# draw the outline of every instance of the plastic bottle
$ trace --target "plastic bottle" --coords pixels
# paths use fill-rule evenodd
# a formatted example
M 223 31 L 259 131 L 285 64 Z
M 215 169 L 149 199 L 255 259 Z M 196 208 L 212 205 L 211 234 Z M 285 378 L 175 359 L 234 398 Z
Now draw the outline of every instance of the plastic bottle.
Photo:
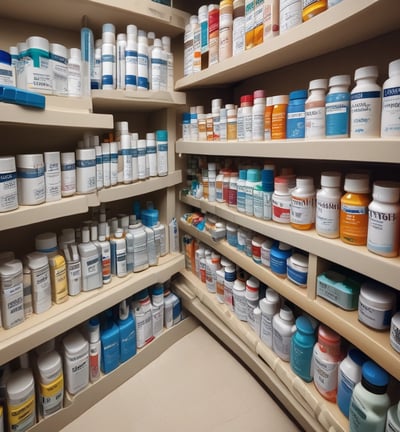
M 39 378 L 38 389 L 38 402 L 40 415 L 45 418 L 63 408 L 64 390 L 64 380 L 61 355 L 55 351 L 51 351 L 46 353 L 42 353 L 37 359 L 37 366 Z
M 340 222 L 340 238 L 343 242 L 355 245 L 367 245 L 368 221 L 368 206 L 370 202 L 369 187 L 369 179 L 367 175 L 363 174 L 348 174 L 345 178 L 344 187 L 345 193 L 341 199 Z
M 379 181 L 373 183 L 373 200 L 368 207 L 368 224 L 367 247 L 369 251 L 385 257 L 394 257 L 398 255 L 399 251 L 400 217 L 400 206 L 399 202 L 400 192 L 400 184 L 395 182 Z
M 266 104 L 264 118 L 264 139 L 266 140 L 270 140 L 271 138 L 272 121 L 273 101 L 273 97 L 267 97 L 266 100 Z
M 18 208 L 17 183 L 17 178 L 15 158 L 14 156 L 4 156 L 0 158 L 0 213 L 9 211 L 14 210 Z
M 9 329 L 14 327 L 24 321 L 24 309 L 23 305 L 24 301 L 23 284 L 23 266 L 21 260 L 13 259 L 0 264 L 0 289 L 1 311 L 1 316 L 2 324 L 5 329 Z
M 239 320 L 243 321 L 247 321 L 248 313 L 247 301 L 245 295 L 245 289 L 246 287 L 244 282 L 238 279 L 236 279 L 233 284 L 232 290 L 233 298 L 233 309 L 236 316 Z
M 162 48 L 163 52 L 162 52 L 164 76 L 162 83 L 162 90 L 169 91 L 174 91 L 174 56 L 171 50 L 171 38 L 168 36 L 162 36 L 161 40 L 162 44 Z
M 227 112 L 227 139 L 228 141 L 232 141 L 237 140 L 238 135 L 237 114 L 236 109 L 232 108 L 234 109 L 228 109 Z
M 290 223 L 290 214 L 291 194 L 288 187 L 288 178 L 284 176 L 277 176 L 274 180 L 274 185 L 275 189 L 272 195 L 272 220 L 276 222 L 283 223 Z
M 252 276 L 246 280 L 246 287 L 245 296 L 247 304 L 247 321 L 252 329 L 259 335 L 260 333 L 260 323 L 257 322 L 257 318 L 254 312 L 257 307 L 258 307 L 259 299 L 260 284 L 259 280 Z
M 289 93 L 289 101 L 287 111 L 287 116 L 286 133 L 288 139 L 299 139 L 305 137 L 305 104 L 307 97 L 307 90 L 296 90 Z
M 106 374 L 114 370 L 119 366 L 120 360 L 120 342 L 119 329 L 118 325 L 114 321 L 112 312 L 109 308 L 105 313 L 104 319 L 102 320 L 101 325 L 100 337 L 101 341 L 101 368 L 102 372 Z
M 154 338 L 153 334 L 152 319 L 152 307 L 149 295 L 147 289 L 141 291 L 134 296 L 134 313 L 136 321 L 136 328 L 137 348 L 141 348 L 152 341 Z
M 279 15 L 280 18 L 279 23 L 279 29 L 281 35 L 288 30 L 302 23 L 302 0 L 280 0 L 280 4 Z
M 164 176 L 168 175 L 168 130 L 156 130 L 156 137 L 157 159 L 157 176 Z
M 25 259 L 28 266 L 31 271 L 32 289 L 33 309 L 34 313 L 38 314 L 44 312 L 50 308 L 52 304 L 51 295 L 51 287 L 50 272 L 48 258 L 45 254 L 37 252 L 33 252 L 26 255 Z
M 73 330 L 64 337 L 62 341 L 64 356 L 65 389 L 69 394 L 74 395 L 85 388 L 86 388 L 89 383 L 89 343 L 77 330 Z
M 384 83 L 382 89 L 382 106 L 381 129 L 381 138 L 394 137 L 400 137 L 400 131 L 399 106 L 400 102 L 400 59 L 390 61 L 388 69 L 389 78 Z
M 325 109 L 326 121 L 326 138 L 347 138 L 349 135 L 350 101 L 350 97 L 349 88 L 351 80 L 350 75 L 337 75 L 329 78 L 329 91 L 326 97 Z
M 252 122 L 252 134 L 251 139 L 254 141 L 260 141 L 264 140 L 264 127 L 265 105 L 266 101 L 265 94 L 264 90 L 255 90 L 253 94 Z
M 219 25 L 219 62 L 223 61 L 232 56 L 233 34 L 232 36 L 233 16 L 233 4 L 232 0 L 220 0 Z
M 264 40 L 264 0 L 255 0 L 254 11 L 254 46 L 260 45 Z
M 45 186 L 44 167 L 43 154 L 20 154 L 16 156 L 17 179 L 18 205 L 36 205 L 45 202 Z
M 79 194 L 87 194 L 95 192 L 97 187 L 96 170 L 96 153 L 94 148 L 79 148 L 75 150 L 76 166 L 76 192 Z
M 198 19 L 200 27 L 200 34 L 201 56 L 201 70 L 207 69 L 209 60 L 208 59 L 209 50 L 208 31 L 208 5 L 201 5 L 198 10 Z
M 279 313 L 280 305 L 280 298 L 278 293 L 270 288 L 266 290 L 265 298 L 262 298 L 259 303 L 259 306 L 261 310 L 261 324 L 260 335 L 261 339 L 268 347 L 272 348 L 273 344 L 273 317 Z
M 101 250 L 101 260 L 102 276 L 103 284 L 108 284 L 111 280 L 111 252 L 110 243 L 108 239 L 109 236 L 107 232 L 109 228 L 106 222 L 101 222 L 99 225 L 99 231 L 98 244 Z
M 206 258 L 206 286 L 208 291 L 212 293 L 216 293 L 216 271 L 221 268 L 220 267 L 220 255 L 214 252 L 212 252 L 210 256 Z
M 376 82 L 378 75 L 378 70 L 377 66 L 367 66 L 356 69 L 354 77 L 356 84 L 351 93 L 351 99 L 350 108 L 351 112 L 350 123 L 350 136 L 353 138 L 371 138 L 380 136 L 381 127 L 380 123 L 381 119 L 381 87 Z
M 313 177 L 296 177 L 296 187 L 291 193 L 290 216 L 290 223 L 293 228 L 301 230 L 308 230 L 313 228 L 315 219 L 315 193 Z
M 239 173 L 239 177 L 237 183 L 237 211 L 243 213 L 247 212 L 246 211 L 246 188 L 247 174 L 247 170 L 240 170 Z
M 146 177 L 153 177 L 157 176 L 157 151 L 155 137 L 155 133 L 146 133 Z
M 156 91 L 161 91 L 162 75 L 162 46 L 161 39 L 155 38 L 153 48 L 151 52 L 151 84 L 150 89 Z
M 140 221 L 139 221 L 134 224 L 129 225 L 129 233 L 132 234 L 134 242 L 133 259 L 133 272 L 139 272 L 149 267 L 149 263 L 147 251 L 147 236 L 144 227 Z
M 309 82 L 309 96 L 306 101 L 305 106 L 305 138 L 311 138 L 316 139 L 325 138 L 326 133 L 325 114 L 325 105 L 326 93 L 328 86 L 328 79 L 316 79 Z
M 148 90 L 149 86 L 149 68 L 148 45 L 147 34 L 142 30 L 138 30 L 138 65 L 137 86 L 137 90 Z
M 289 362 L 290 360 L 290 354 L 291 340 L 293 335 L 296 330 L 295 322 L 293 313 L 291 309 L 287 306 L 283 305 L 280 310 L 279 314 L 276 314 L 273 319 L 273 351 L 283 360 Z
M 281 95 L 277 96 L 273 96 L 272 102 L 273 106 L 271 118 L 271 139 L 286 139 L 287 110 L 289 99 L 289 95 Z
M 341 337 L 331 329 L 322 324 L 318 327 L 318 340 L 314 347 L 313 356 L 313 377 L 315 386 L 319 393 L 326 399 L 332 402 L 336 402 L 338 375 L 338 371 L 339 365 L 343 357 L 341 349 Z
M 338 377 L 338 383 L 337 402 L 340 409 L 344 415 L 348 418 L 351 398 L 355 385 L 361 381 L 361 372 L 363 363 L 365 362 L 367 358 L 362 352 L 354 348 L 349 350 L 346 358 L 340 363 Z
M 245 0 L 245 49 L 247 50 L 253 47 L 254 45 L 254 33 L 255 17 L 254 12 L 255 4 L 255 0 Z
M 264 165 L 264 169 L 261 172 L 261 180 L 263 199 L 263 220 L 272 220 L 272 197 L 274 190 L 274 165 Z
M 291 246 L 282 242 L 274 243 L 271 249 L 270 256 L 270 267 L 272 272 L 281 278 L 285 278 L 287 274 L 287 260 L 292 254 L 292 250 Z
M 118 228 L 114 235 L 110 240 L 111 258 L 111 273 L 119 277 L 123 277 L 127 275 L 126 256 L 126 245 L 123 230 Z
M 234 266 L 230 265 L 225 268 L 224 290 L 224 302 L 228 307 L 232 312 L 233 310 L 233 286 L 234 282 L 236 279 L 236 270 Z
M 123 363 L 136 354 L 136 324 L 127 304 L 125 299 L 119 305 L 119 318 L 118 322 L 120 342 L 120 363 Z
M 247 169 L 247 177 L 245 189 L 246 190 L 245 203 L 246 214 L 250 216 L 254 216 L 254 189 L 256 185 L 260 182 L 260 171 L 257 169 Z
M 155 338 L 161 335 L 163 331 L 164 321 L 164 288 L 163 284 L 157 284 L 152 287 L 151 291 L 152 311 L 152 320 L 153 334 Z
M 328 8 L 327 0 L 302 0 L 302 16 L 303 22 L 304 22 L 317 15 L 324 11 Z
M 390 399 L 386 391 L 389 383 L 389 376 L 386 371 L 372 361 L 366 361 L 362 367 L 362 376 L 361 381 L 354 388 L 351 400 L 349 416 L 350 431 L 355 432 L 384 431 L 386 421 L 387 411 L 390 406 Z
M 234 56 L 244 51 L 245 49 L 245 0 L 233 0 L 233 30 L 232 28 L 233 36 L 233 42 L 232 55 Z
M 209 52 L 209 60 L 208 67 L 219 62 L 219 4 L 208 4 L 208 30 Z
M 398 402 L 398 403 L 390 407 L 387 413 L 387 418 L 385 432 L 399 432 L 400 430 L 400 402 Z
M 311 382 L 313 379 L 311 368 L 312 362 L 313 349 L 316 341 L 314 328 L 310 320 L 306 316 L 301 316 L 296 319 L 296 331 L 293 335 L 291 342 L 290 357 L 290 363 L 292 371 L 295 373 L 306 382 Z
M 102 287 L 103 283 L 101 263 L 101 257 L 97 248 L 90 240 L 90 232 L 88 227 L 83 227 L 81 231 L 82 241 L 78 246 L 79 254 L 81 258 L 82 276 L 82 291 L 88 291 Z
M 55 151 L 53 152 L 44 152 L 45 172 L 46 196 L 46 202 L 56 201 L 61 199 L 61 169 L 60 152 Z
M 341 177 L 340 172 L 330 171 L 321 172 L 321 189 L 318 190 L 316 196 L 316 220 L 315 227 L 318 234 L 324 237 L 331 238 L 339 238 L 339 232 L 340 206 L 340 201 L 342 194 L 340 189 Z
M 137 26 L 131 24 L 127 26 L 126 30 L 127 32 L 127 40 L 125 50 L 125 63 L 126 67 L 125 80 L 125 90 L 137 90 L 138 60 L 137 31 Z
M 103 24 L 102 31 L 102 48 L 101 52 L 102 72 L 102 90 L 111 90 L 116 88 L 116 57 L 115 34 L 115 25 L 109 23 Z
M 68 96 L 73 97 L 82 97 L 82 73 L 81 50 L 78 48 L 72 48 L 68 51 L 70 52 L 68 62 L 68 68 L 67 66 L 68 74 Z
M 100 329 L 100 323 L 98 317 L 94 317 L 89 320 L 87 325 L 88 329 L 89 343 L 89 378 L 91 383 L 95 382 L 100 378 L 101 358 L 101 352 Z

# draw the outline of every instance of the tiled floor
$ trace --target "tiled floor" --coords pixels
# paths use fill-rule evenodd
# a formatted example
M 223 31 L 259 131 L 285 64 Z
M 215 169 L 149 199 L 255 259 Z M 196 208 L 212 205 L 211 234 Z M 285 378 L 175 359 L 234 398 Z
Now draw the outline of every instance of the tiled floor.
M 263 432 L 267 431 L 286 432 L 298 431 L 298 429 L 274 401 L 240 363 L 200 326 L 173 345 L 157 359 L 62 430 L 62 432 L 101 431 L 132 431 L 151 432 L 155 431 L 194 432 Z

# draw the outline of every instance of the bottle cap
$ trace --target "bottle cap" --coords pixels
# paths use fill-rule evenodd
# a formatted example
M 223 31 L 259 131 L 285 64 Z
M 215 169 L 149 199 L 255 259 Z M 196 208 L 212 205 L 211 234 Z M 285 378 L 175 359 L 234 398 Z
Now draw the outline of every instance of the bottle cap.
M 11 55 L 7 52 L 3 50 L 0 50 L 0 63 L 3 64 L 11 65 Z
M 276 95 L 278 96 L 273 96 L 272 105 L 287 105 L 289 101 L 289 96 L 287 95 Z
M 341 179 L 341 173 L 336 171 L 326 171 L 321 173 L 321 186 L 324 187 L 329 187 L 336 188 L 340 187 Z
M 314 190 L 314 185 L 313 178 L 309 176 L 300 176 L 296 178 L 296 188 L 302 189 L 305 192 L 313 192 Z
M 300 90 L 295 90 L 289 93 L 289 100 L 304 99 L 306 99 L 308 94 L 308 92 L 306 89 L 302 89 Z
M 366 174 L 349 174 L 345 176 L 344 189 L 346 192 L 359 193 L 364 193 L 366 194 L 370 192 L 369 185 L 369 176 Z
M 168 131 L 166 130 L 157 130 L 156 133 L 156 140 L 159 141 L 168 141 Z
M 377 394 L 385 394 L 386 390 L 389 383 L 389 374 L 383 369 L 375 363 L 369 360 L 363 364 L 362 369 L 362 383 L 365 388 L 370 391 Z
M 239 179 L 242 180 L 247 180 L 247 170 L 239 170 Z
M 314 328 L 311 322 L 307 317 L 303 316 L 299 316 L 296 320 L 296 326 L 298 330 L 302 333 L 309 335 L 313 335 L 314 333 Z
M 324 78 L 320 79 L 317 79 L 310 81 L 309 86 L 309 91 L 319 89 L 327 90 L 328 86 L 328 80 Z
M 364 302 L 367 301 L 369 307 L 376 308 L 380 310 L 393 310 L 395 306 L 396 300 L 396 295 L 394 291 L 386 285 L 377 281 L 369 279 L 361 285 L 360 292 L 360 297 L 364 299 Z
M 44 51 L 49 51 L 49 42 L 46 38 L 38 36 L 32 36 L 26 39 L 27 48 L 30 49 L 30 48 L 35 49 L 40 49 Z
M 378 67 L 375 65 L 371 66 L 367 66 L 359 68 L 355 70 L 355 76 L 354 78 L 356 81 L 360 79 L 371 78 L 377 78 L 379 73 L 378 72 Z
M 284 193 L 288 193 L 288 178 L 283 176 L 277 176 L 276 178 L 275 176 L 274 183 L 275 191 Z
M 351 79 L 350 75 L 346 74 L 342 75 L 338 75 L 334 76 L 329 79 L 329 87 L 336 86 L 350 86 L 351 80 Z
M 257 169 L 248 169 L 247 172 L 247 181 L 254 182 L 259 182 L 260 180 L 260 171 Z
M 56 233 L 47 232 L 37 235 L 35 238 L 35 249 L 40 252 L 46 253 L 53 252 L 57 250 L 57 238 Z
M 397 60 L 394 60 L 389 63 L 388 72 L 389 78 L 393 77 L 392 76 L 400 74 L 400 59 L 395 59 Z
M 398 203 L 400 196 L 400 183 L 396 182 L 388 181 L 378 181 L 373 183 L 373 199 L 381 202 L 390 203 Z
M 265 91 L 261 89 L 257 90 L 256 89 L 253 93 L 253 100 L 257 99 L 261 98 L 259 99 L 264 99 L 265 97 Z
M 280 318 L 286 321 L 292 321 L 294 320 L 294 316 L 292 311 L 288 306 L 284 305 L 283 305 L 280 310 L 279 314 Z
M 100 323 L 98 317 L 96 316 L 97 317 L 92 317 L 88 322 L 89 343 L 94 343 L 98 341 L 100 338 Z

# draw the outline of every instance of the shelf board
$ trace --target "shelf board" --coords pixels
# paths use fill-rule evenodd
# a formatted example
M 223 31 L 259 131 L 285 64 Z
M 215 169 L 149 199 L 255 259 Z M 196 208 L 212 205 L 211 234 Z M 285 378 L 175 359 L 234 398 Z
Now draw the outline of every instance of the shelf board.
M 197 73 L 180 79 L 176 83 L 175 89 L 181 90 L 222 85 L 239 81 L 250 77 L 296 63 L 352 45 L 392 31 L 399 28 L 400 16 L 400 9 L 396 0 L 360 0 L 356 1 L 344 1 L 313 18 L 287 31 L 281 35 L 268 39 L 262 44 Z
M 82 17 L 88 16 L 88 26 L 100 37 L 103 23 L 114 23 L 118 32 L 122 32 L 127 24 L 135 24 L 142 29 L 148 31 L 157 31 L 158 36 L 168 35 L 174 37 L 184 32 L 184 26 L 189 19 L 189 14 L 180 10 L 148 0 L 133 2 L 126 0 L 57 0 L 57 13 L 54 13 L 54 0 L 37 0 L 33 2 L 27 2 L 23 0 L 2 0 L 2 17 L 48 26 L 50 22 L 53 27 L 69 30 L 80 31 L 82 24 Z
M 184 92 L 151 91 L 105 90 L 92 90 L 91 95 L 92 93 L 93 106 L 96 112 L 101 111 L 111 112 L 134 111 L 138 111 L 142 112 L 153 111 L 163 108 L 182 106 L 186 104 L 186 96 Z
M 232 141 L 188 141 L 178 140 L 176 144 L 176 152 L 180 154 L 211 155 L 219 155 L 235 157 L 243 157 L 244 153 L 247 157 L 276 158 L 319 160 L 355 161 L 359 163 L 361 158 L 362 162 L 385 163 L 400 163 L 399 143 L 398 139 L 359 139 L 349 138 L 347 139 L 301 140 L 281 140 L 242 142 Z
M 68 398 L 64 408 L 53 415 L 39 422 L 29 430 L 37 432 L 41 431 L 46 432 L 50 430 L 56 431 L 64 427 L 95 404 L 129 379 L 158 357 L 172 345 L 191 332 L 198 326 L 198 321 L 191 317 L 187 317 L 179 323 L 169 329 L 164 329 L 163 333 L 143 348 L 137 351 L 137 354 L 126 362 L 122 364 L 114 371 L 106 375 L 102 375 L 100 379 L 83 390 L 73 397 Z
M 2 364 L 34 348 L 42 343 L 63 333 L 77 325 L 147 287 L 167 280 L 173 275 L 184 268 L 184 257 L 180 254 L 168 254 L 167 256 L 160 258 L 159 265 L 138 273 L 133 273 L 123 278 L 113 277 L 112 282 L 99 289 L 87 292 L 83 292 L 76 296 L 68 297 L 67 301 L 58 305 L 54 305 L 47 311 L 39 315 L 35 314 L 16 327 L 9 329 L 0 329 L 0 350 L 2 357 Z
M 400 281 L 398 276 L 400 273 L 400 257 L 390 258 L 382 257 L 369 252 L 367 248 L 363 246 L 355 246 L 347 244 L 338 239 L 330 239 L 319 236 L 314 230 L 304 231 L 294 229 L 288 224 L 281 224 L 270 221 L 266 221 L 246 215 L 237 211 L 225 204 L 196 199 L 188 195 L 181 196 L 181 201 L 187 204 L 200 209 L 203 212 L 209 212 L 226 220 L 247 228 L 271 238 L 282 241 L 303 250 L 330 261 L 351 269 L 357 272 L 386 284 L 400 291 Z
M 145 180 L 130 184 L 117 186 L 109 188 L 105 188 L 98 191 L 98 195 L 100 203 L 104 203 L 146 194 L 152 192 L 163 189 L 167 187 L 174 186 L 181 183 L 182 179 L 182 174 L 180 170 L 168 174 L 167 176 L 155 177 Z
M 101 130 L 113 128 L 113 116 L 110 114 L 96 114 L 92 113 L 92 103 L 90 98 L 77 98 L 46 95 L 46 108 L 42 110 L 34 108 L 5 103 L 0 103 L 0 121 L 2 125 L 8 125 L 47 127 L 89 129 Z
M 285 298 L 294 303 L 300 308 L 326 324 L 364 352 L 383 367 L 398 380 L 400 379 L 400 355 L 391 347 L 389 339 L 389 332 L 380 332 L 370 329 L 358 321 L 358 313 L 343 310 L 318 297 L 314 299 L 308 297 L 305 289 L 300 288 L 288 280 L 278 277 L 265 267 L 256 263 L 249 257 L 239 252 L 225 241 L 214 242 L 208 233 L 201 232 L 181 220 L 179 224 L 180 229 L 205 243 L 258 279 L 275 290 Z

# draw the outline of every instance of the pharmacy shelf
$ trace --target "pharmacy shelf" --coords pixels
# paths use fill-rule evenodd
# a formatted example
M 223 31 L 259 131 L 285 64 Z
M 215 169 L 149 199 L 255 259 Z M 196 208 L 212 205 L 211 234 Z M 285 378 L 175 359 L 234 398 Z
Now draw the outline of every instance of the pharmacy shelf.
M 123 278 L 113 277 L 112 282 L 99 289 L 87 292 L 83 292 L 76 296 L 68 297 L 67 301 L 58 305 L 54 304 L 49 310 L 39 315 L 35 314 L 16 327 L 9 329 L 0 329 L 0 341 L 1 363 L 3 364 L 41 344 L 63 333 L 93 316 L 116 304 L 134 294 L 156 283 L 164 282 L 184 268 L 184 257 L 180 254 L 168 254 L 167 256 L 160 258 L 158 266 L 151 267 L 139 273 L 132 273 Z
M 117 369 L 110 373 L 102 376 L 99 380 L 89 386 L 73 397 L 65 397 L 65 407 L 53 415 L 37 423 L 30 431 L 41 432 L 54 431 L 59 430 L 68 424 L 129 379 L 157 358 L 171 346 L 185 336 L 194 330 L 198 325 L 198 321 L 192 317 L 188 317 L 169 329 L 164 329 L 163 333 L 143 348 L 138 350 L 137 354 L 126 362 L 120 365 Z
M 400 379 L 400 355 L 390 346 L 389 332 L 380 332 L 370 329 L 359 322 L 357 311 L 353 312 L 345 311 L 314 295 L 309 294 L 306 289 L 300 288 L 289 280 L 278 277 L 267 268 L 254 262 L 251 258 L 238 251 L 224 240 L 215 242 L 208 233 L 200 231 L 180 219 L 179 224 L 180 229 L 198 239 L 212 248 L 264 283 L 278 292 L 282 296 L 295 304 L 300 308 L 336 331 L 378 363 L 397 379 Z
M 296 140 L 298 139 L 287 140 L 254 141 L 250 142 L 225 141 L 190 141 L 178 140 L 176 144 L 176 153 L 181 154 L 208 155 L 219 155 L 235 157 L 251 157 L 297 159 L 318 160 L 368 162 L 379 163 L 400 163 L 400 153 L 398 149 L 398 139 L 349 139 Z
M 113 116 L 110 114 L 98 114 L 92 113 L 92 103 L 90 98 L 78 98 L 55 96 L 50 95 L 46 97 L 46 108 L 42 110 L 36 108 L 20 106 L 6 103 L 0 103 L 0 124 L 5 125 L 30 126 L 45 127 L 68 128 L 102 130 L 113 129 Z
M 7 18 L 34 23 L 40 25 L 69 30 L 79 31 L 82 26 L 82 17 L 86 16 L 88 20 L 87 24 L 100 38 L 102 23 L 114 23 L 118 32 L 122 32 L 128 24 L 136 24 L 139 28 L 149 31 L 157 31 L 158 36 L 167 35 L 173 37 L 183 33 L 185 24 L 189 19 L 189 14 L 179 10 L 148 0 L 143 0 L 134 2 L 127 0 L 57 0 L 56 14 L 54 0 L 37 0 L 33 2 L 27 2 L 23 0 L 2 0 L 2 10 L 1 15 Z
M 303 231 L 294 229 L 288 224 L 281 224 L 270 221 L 266 221 L 238 212 L 233 208 L 223 203 L 209 202 L 203 199 L 196 199 L 189 195 L 181 195 L 181 201 L 191 206 L 199 209 L 204 213 L 211 213 L 223 219 L 247 228 L 271 238 L 284 242 L 332 262 L 336 263 L 386 284 L 400 291 L 400 281 L 398 277 L 400 273 L 400 257 L 390 258 L 381 257 L 370 252 L 363 246 L 355 246 L 347 244 L 338 239 L 330 239 L 319 236 L 315 230 Z
M 348 423 L 336 405 L 325 400 L 319 395 L 312 384 L 306 384 L 290 370 L 290 366 L 278 358 L 269 348 L 265 346 L 247 324 L 240 322 L 226 306 L 218 303 L 212 294 L 199 294 L 206 289 L 200 286 L 198 281 L 192 279 L 186 271 L 179 280 L 174 281 L 175 291 L 181 298 L 184 307 L 205 325 L 249 367 L 253 372 L 284 405 L 306 431 L 332 431 L 343 432 L 348 430 Z
M 167 176 L 155 177 L 149 178 L 149 179 L 125 185 L 113 186 L 115 187 L 101 189 L 98 193 L 99 201 L 102 203 L 110 202 L 145 194 L 180 184 L 182 180 L 182 174 L 180 170 L 168 174 Z
M 91 95 L 92 93 L 93 106 L 96 112 L 103 111 L 109 112 L 136 111 L 144 112 L 145 111 L 154 111 L 164 108 L 184 106 L 186 103 L 186 94 L 182 92 L 151 91 L 105 90 L 92 90 Z
M 295 27 L 276 37 L 268 39 L 262 44 L 201 71 L 178 80 L 176 84 L 176 90 L 181 90 L 222 85 L 235 82 L 263 73 L 287 66 L 361 42 L 389 32 L 399 27 L 400 15 L 400 9 L 396 0 L 359 0 L 357 1 L 344 1 L 322 13 L 316 17 Z

